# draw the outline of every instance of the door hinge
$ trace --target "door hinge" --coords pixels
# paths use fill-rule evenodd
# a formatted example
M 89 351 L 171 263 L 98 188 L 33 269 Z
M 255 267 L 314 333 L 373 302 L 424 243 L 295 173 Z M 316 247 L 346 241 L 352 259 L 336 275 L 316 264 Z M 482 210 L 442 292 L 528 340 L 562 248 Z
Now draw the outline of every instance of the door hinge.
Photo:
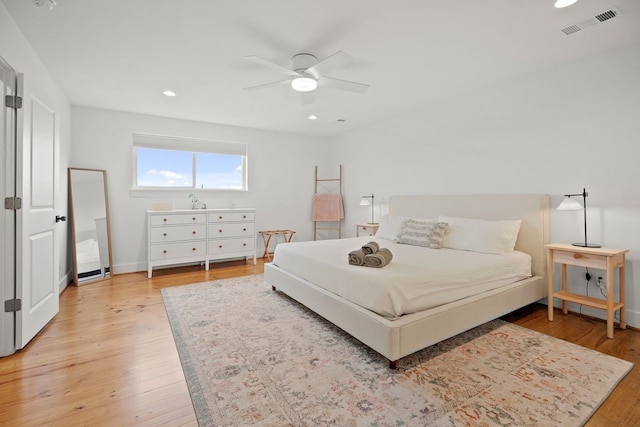
M 21 109 L 22 107 L 23 102 L 22 101 L 22 97 L 15 95 L 6 95 L 5 98 L 5 107 L 11 108 L 14 109 Z
M 11 312 L 17 312 L 21 310 L 21 300 L 19 299 L 14 299 L 10 300 L 6 300 L 4 306 L 4 311 L 8 313 Z
M 22 208 L 22 202 L 20 197 L 7 197 L 6 196 L 4 205 L 6 210 L 18 210 Z

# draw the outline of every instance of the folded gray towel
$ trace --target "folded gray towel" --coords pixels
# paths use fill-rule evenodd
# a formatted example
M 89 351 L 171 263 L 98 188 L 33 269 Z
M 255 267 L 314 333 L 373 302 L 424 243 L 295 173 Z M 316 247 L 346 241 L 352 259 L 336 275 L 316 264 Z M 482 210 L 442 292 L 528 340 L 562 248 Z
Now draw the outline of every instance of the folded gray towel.
M 362 250 L 363 250 L 365 254 L 370 254 L 375 253 L 379 250 L 379 246 L 376 242 L 372 241 L 371 241 L 366 244 L 362 246 Z
M 364 265 L 368 267 L 380 268 L 385 266 L 391 262 L 393 256 L 390 250 L 386 248 L 380 248 L 376 253 L 370 254 L 365 255 L 364 260 Z
M 350 252 L 348 256 L 349 260 L 349 264 L 352 265 L 360 266 L 364 265 L 364 261 L 365 255 L 366 255 L 362 249 L 358 249 L 351 252 Z

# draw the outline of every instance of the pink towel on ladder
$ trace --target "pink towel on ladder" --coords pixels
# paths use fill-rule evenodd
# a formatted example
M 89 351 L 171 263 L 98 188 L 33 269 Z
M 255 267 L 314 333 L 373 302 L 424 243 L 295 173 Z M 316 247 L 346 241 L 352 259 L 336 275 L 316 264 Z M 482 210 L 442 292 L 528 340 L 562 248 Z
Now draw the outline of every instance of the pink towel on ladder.
M 344 217 L 343 210 L 343 206 L 341 194 L 321 194 L 315 193 L 313 201 L 313 221 L 339 221 Z

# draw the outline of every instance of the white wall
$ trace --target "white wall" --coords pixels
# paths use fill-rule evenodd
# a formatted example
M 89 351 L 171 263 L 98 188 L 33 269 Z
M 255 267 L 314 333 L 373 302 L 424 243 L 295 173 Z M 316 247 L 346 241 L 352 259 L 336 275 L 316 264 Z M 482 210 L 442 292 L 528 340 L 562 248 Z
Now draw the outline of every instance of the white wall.
M 23 123 L 25 141 L 24 151 L 28 154 L 29 147 L 30 123 L 28 119 L 30 115 L 30 99 L 34 97 L 52 109 L 55 115 L 55 137 L 59 152 L 59 184 L 57 188 L 59 205 L 56 210 L 62 215 L 66 215 L 67 209 L 67 180 L 66 176 L 70 147 L 70 106 L 67 99 L 52 78 L 24 36 L 10 16 L 3 3 L 0 2 L 0 55 L 19 73 L 24 73 L 24 103 L 23 114 L 25 119 Z M 70 243 L 68 223 L 62 222 L 57 225 L 56 245 L 59 256 L 59 276 L 58 281 L 61 292 L 71 278 L 68 274 L 72 265 L 72 261 L 68 254 L 67 248 Z M 26 180 L 30 172 L 29 157 L 25 157 L 23 166 Z M 18 185 L 24 180 L 19 176 Z M 18 194 L 23 195 L 20 189 Z
M 635 45 L 594 58 L 587 58 L 565 67 L 532 74 L 522 79 L 504 82 L 414 113 L 342 135 L 332 140 L 334 162 L 345 164 L 346 194 L 346 231 L 355 235 L 355 223 L 367 221 L 371 210 L 357 206 L 360 195 L 373 192 L 379 202 L 394 194 L 550 193 L 552 209 L 560 202 L 564 193 L 580 193 L 585 186 L 589 193 L 588 204 L 589 240 L 610 247 L 630 249 L 626 265 L 628 315 L 629 323 L 640 328 L 640 186 L 638 165 L 640 151 L 640 45 Z M 582 213 L 551 210 L 551 242 L 574 242 L 583 239 Z M 584 269 L 570 268 L 570 290 L 585 293 Z M 583 309 L 583 312 L 603 317 L 603 311 Z M 594 297 L 600 292 L 593 286 L 588 290 Z
M 217 195 L 198 192 L 198 198 L 210 208 L 253 207 L 257 209 L 257 230 L 280 229 L 288 228 L 297 231 L 294 240 L 310 240 L 312 236 L 311 203 L 314 190 L 314 168 L 316 164 L 322 172 L 330 169 L 337 174 L 337 165 L 329 162 L 329 144 L 328 139 L 191 121 L 81 107 L 72 107 L 72 136 L 73 146 L 70 162 L 71 166 L 107 170 L 107 175 L 112 231 L 114 274 L 146 270 L 146 210 L 151 209 L 152 203 L 174 201 L 176 209 L 190 208 L 189 190 L 177 196 L 143 196 L 131 191 L 132 136 L 134 132 L 247 143 L 249 152 L 249 192 L 245 194 L 225 193 Z M 259 237 L 258 256 L 262 256 L 263 246 Z

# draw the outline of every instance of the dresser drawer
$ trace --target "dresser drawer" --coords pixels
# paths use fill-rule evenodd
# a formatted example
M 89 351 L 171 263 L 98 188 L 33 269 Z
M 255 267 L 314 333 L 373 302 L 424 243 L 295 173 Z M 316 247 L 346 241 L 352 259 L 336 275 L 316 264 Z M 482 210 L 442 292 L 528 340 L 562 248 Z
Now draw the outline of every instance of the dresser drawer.
M 184 214 L 150 215 L 150 225 L 155 226 L 164 225 L 168 225 L 189 224 L 198 223 L 205 224 L 207 220 L 207 213 L 186 213 Z
M 171 226 L 163 227 L 154 227 L 150 229 L 150 239 L 151 243 L 170 242 L 190 240 L 206 239 L 206 233 L 207 229 L 205 224 L 194 224 L 192 225 Z
M 226 239 L 214 241 L 209 241 L 209 255 L 229 254 L 230 253 L 253 252 L 255 244 L 255 238 L 251 237 L 252 238 L 232 239 Z
M 210 223 L 225 222 L 255 221 L 255 212 L 222 212 L 220 213 L 209 213 L 209 218 L 208 220 Z
M 161 260 L 191 257 L 200 257 L 205 258 L 207 246 L 206 241 L 202 241 L 156 244 L 152 244 L 149 249 L 150 251 L 149 255 L 151 260 Z
M 235 237 L 254 236 L 254 223 L 222 223 L 218 224 L 210 224 L 209 226 L 208 239 Z

